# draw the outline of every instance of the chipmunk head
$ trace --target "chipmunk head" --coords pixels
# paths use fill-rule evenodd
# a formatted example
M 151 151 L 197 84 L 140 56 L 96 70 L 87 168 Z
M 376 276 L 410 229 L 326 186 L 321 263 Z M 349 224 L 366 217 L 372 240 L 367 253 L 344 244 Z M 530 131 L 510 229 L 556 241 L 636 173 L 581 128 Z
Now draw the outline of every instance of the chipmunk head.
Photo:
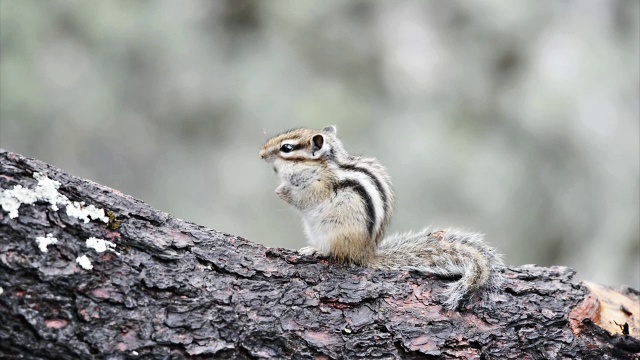
M 277 160 L 294 161 L 313 161 L 332 158 L 345 153 L 342 143 L 336 136 L 337 130 L 335 126 L 327 126 L 320 130 L 303 128 L 293 129 L 272 137 L 265 143 L 260 151 L 261 158 L 269 162 L 273 162 Z
M 292 205 L 299 210 L 304 211 L 313 207 L 331 195 L 333 181 L 335 177 L 328 169 L 328 163 L 346 154 L 342 144 L 336 136 L 336 126 L 327 126 L 320 130 L 303 128 L 290 130 L 271 138 L 265 143 L 260 151 L 260 157 L 270 163 L 281 181 L 275 193 L 283 200 Z

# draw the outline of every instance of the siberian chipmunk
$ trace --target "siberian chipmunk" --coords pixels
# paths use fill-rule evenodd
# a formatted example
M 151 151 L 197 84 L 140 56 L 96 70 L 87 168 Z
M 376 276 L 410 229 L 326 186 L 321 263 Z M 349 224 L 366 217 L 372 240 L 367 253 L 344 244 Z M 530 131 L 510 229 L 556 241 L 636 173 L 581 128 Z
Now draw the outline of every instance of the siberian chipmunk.
M 501 281 L 497 270 L 505 265 L 495 250 L 484 243 L 481 234 L 464 232 L 452 229 L 431 232 L 427 229 L 414 233 L 396 234 L 385 238 L 384 234 L 391 217 L 395 198 L 390 177 L 385 169 L 376 159 L 350 155 L 338 138 L 336 126 L 328 126 L 320 130 L 302 128 L 290 130 L 269 139 L 260 150 L 260 157 L 270 163 L 281 181 L 275 192 L 280 198 L 294 207 L 302 214 L 305 234 L 311 246 L 300 249 L 300 253 L 307 255 L 320 254 L 329 256 L 342 263 L 348 263 L 375 268 L 416 270 L 448 277 L 453 276 L 462 277 L 447 287 L 445 306 L 449 309 L 455 309 L 465 294 L 483 288 L 496 289 Z

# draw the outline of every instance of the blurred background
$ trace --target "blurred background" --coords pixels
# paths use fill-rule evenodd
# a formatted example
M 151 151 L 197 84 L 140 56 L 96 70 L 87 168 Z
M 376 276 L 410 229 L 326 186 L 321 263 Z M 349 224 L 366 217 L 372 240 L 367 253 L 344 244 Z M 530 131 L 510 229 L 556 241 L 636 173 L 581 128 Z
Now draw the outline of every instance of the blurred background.
M 388 167 L 399 197 L 391 231 L 418 230 L 428 224 L 466 228 L 486 233 L 488 242 L 500 249 L 509 264 L 566 265 L 577 269 L 579 278 L 612 285 L 628 284 L 640 289 L 639 186 L 640 2 L 636 0 L 524 1 L 411 1 L 325 0 L 321 1 L 173 0 L 143 1 L 115 0 L 0 0 L 0 147 L 56 165 L 70 173 L 121 190 L 175 216 L 267 245 L 297 248 L 305 245 L 299 216 L 273 193 L 278 181 L 270 168 L 258 158 L 258 150 L 267 137 L 291 127 L 320 127 L 334 123 L 349 151 L 376 157 Z

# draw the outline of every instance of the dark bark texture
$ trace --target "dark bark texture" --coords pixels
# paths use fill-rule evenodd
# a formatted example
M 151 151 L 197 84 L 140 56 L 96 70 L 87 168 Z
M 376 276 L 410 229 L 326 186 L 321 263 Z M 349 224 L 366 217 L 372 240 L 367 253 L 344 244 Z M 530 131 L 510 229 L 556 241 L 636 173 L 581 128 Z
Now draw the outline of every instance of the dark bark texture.
M 570 326 L 569 313 L 586 298 L 590 290 L 572 278 L 574 271 L 564 267 L 512 267 L 504 270 L 505 284 L 497 294 L 475 293 L 455 311 L 444 311 L 439 296 L 449 280 L 414 272 L 382 271 L 340 265 L 328 260 L 301 256 L 292 250 L 268 248 L 239 237 L 212 230 L 173 217 L 110 188 L 71 175 L 39 161 L 0 150 L 0 185 L 4 191 L 17 185 L 33 189 L 37 183 L 32 174 L 39 172 L 60 183 L 59 194 L 105 210 L 110 216 L 109 223 L 93 220 L 86 223 L 41 201 L 19 207 L 19 216 L 11 218 L 6 210 L 0 213 L 0 359 L 37 359 L 260 359 L 265 358 L 294 359 L 447 359 L 638 359 L 639 339 L 629 335 L 612 335 L 588 319 L 574 319 L 576 326 Z M 84 244 L 91 236 L 115 242 L 116 250 L 98 253 Z M 58 241 L 42 253 L 35 239 L 50 232 Z M 84 254 L 92 261 L 93 269 L 85 270 L 75 260 Z M 637 297 L 635 290 L 626 289 L 627 295 Z

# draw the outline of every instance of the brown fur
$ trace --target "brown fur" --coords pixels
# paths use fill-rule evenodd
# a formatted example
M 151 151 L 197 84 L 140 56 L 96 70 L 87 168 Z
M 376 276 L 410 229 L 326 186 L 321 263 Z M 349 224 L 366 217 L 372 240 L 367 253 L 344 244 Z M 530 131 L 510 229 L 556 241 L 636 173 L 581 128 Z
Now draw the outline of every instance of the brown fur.
M 375 255 L 376 247 L 374 243 L 372 243 L 369 237 L 366 233 L 343 233 L 345 234 L 335 235 L 333 242 L 332 240 L 330 253 L 334 259 L 342 263 L 349 263 L 364 266 L 370 264 Z

